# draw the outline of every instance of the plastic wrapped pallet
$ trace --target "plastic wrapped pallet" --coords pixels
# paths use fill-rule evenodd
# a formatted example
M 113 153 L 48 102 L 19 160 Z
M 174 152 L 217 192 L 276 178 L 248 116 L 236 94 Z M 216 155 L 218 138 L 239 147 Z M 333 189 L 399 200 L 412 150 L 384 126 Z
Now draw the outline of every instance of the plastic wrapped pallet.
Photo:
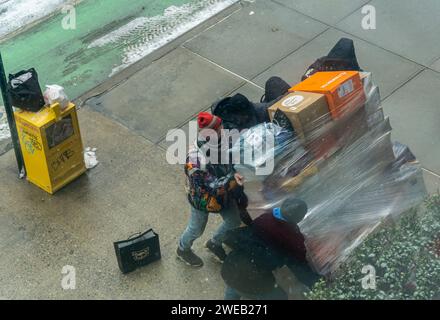
M 236 170 L 243 174 L 246 182 L 245 191 L 249 199 L 248 213 L 254 218 L 271 209 L 279 206 L 287 198 L 292 196 L 307 202 L 309 212 L 299 226 L 305 237 L 309 263 L 322 275 L 330 276 L 360 243 L 384 221 L 388 219 L 398 219 L 402 214 L 422 201 L 426 192 L 420 167 L 404 145 L 391 143 L 391 127 L 389 118 L 375 115 L 373 122 L 369 117 L 380 111 L 380 96 L 374 84 L 368 84 L 371 88 L 365 98 L 351 98 L 359 105 L 351 105 L 346 112 L 332 112 L 338 116 L 329 121 L 322 122 L 324 115 L 328 118 L 332 114 L 322 115 L 309 124 L 305 137 L 297 135 L 288 128 L 282 128 L 275 124 L 262 124 L 243 134 L 231 150 L 240 154 L 249 153 L 254 146 L 245 141 L 261 141 L 267 137 L 254 138 L 257 134 L 277 133 L 272 149 L 260 154 L 256 162 L 236 164 Z M 273 171 L 262 175 L 257 173 L 258 169 L 267 165 L 269 161 L 273 161 Z M 366 110 L 368 103 L 370 110 Z

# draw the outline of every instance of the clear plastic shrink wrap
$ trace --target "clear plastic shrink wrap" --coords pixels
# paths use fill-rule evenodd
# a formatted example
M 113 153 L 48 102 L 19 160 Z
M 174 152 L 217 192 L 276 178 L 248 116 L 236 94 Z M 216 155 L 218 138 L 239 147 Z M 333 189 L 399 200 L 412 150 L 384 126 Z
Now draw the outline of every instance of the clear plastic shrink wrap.
M 324 74 L 325 81 L 331 82 L 335 90 L 318 94 L 304 91 L 308 89 L 304 82 L 291 89 L 291 93 L 285 96 L 269 109 L 272 122 L 258 125 L 243 133 L 230 151 L 240 153 L 242 160 L 234 166 L 245 178 L 245 192 L 249 199 L 248 212 L 254 219 L 266 211 L 279 206 L 286 197 L 295 197 L 306 201 L 309 211 L 299 226 L 305 237 L 309 263 L 320 274 L 330 276 L 360 243 L 383 222 L 389 219 L 398 219 L 404 212 L 421 203 L 426 193 L 421 168 L 407 147 L 391 141 L 391 127 L 389 119 L 384 117 L 380 104 L 379 88 L 372 82 L 370 73 L 345 72 L 345 78 L 336 83 L 341 76 L 337 73 L 321 72 L 310 81 L 320 81 Z M 273 149 L 258 154 L 253 161 L 243 161 L 244 154 L 258 148 L 266 138 L 268 134 L 274 134 Z M 256 170 L 268 165 L 272 161 L 273 170 L 269 172 Z M 346 98 L 334 103 L 329 95 Z M 357 90 L 355 85 L 349 81 L 361 82 L 361 88 Z M 325 111 L 325 104 L 330 108 Z

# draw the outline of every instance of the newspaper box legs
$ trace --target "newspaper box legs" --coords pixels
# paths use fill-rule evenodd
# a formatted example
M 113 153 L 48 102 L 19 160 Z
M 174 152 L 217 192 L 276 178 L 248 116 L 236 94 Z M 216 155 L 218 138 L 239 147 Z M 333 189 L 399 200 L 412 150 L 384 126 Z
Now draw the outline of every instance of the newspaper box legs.
M 75 105 L 71 102 L 65 109 L 61 110 L 59 104 L 55 103 L 49 107 L 44 108 L 38 112 L 18 111 L 14 113 L 20 143 L 26 168 L 28 181 L 36 185 L 51 194 L 53 194 L 60 189 L 78 177 L 86 171 L 83 154 L 83 148 Z

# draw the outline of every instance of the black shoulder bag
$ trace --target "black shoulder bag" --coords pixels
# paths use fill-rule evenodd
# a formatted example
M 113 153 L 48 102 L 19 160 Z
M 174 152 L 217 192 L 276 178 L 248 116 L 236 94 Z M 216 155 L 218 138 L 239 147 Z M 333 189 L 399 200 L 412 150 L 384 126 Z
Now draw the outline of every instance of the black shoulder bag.
M 119 267 L 122 273 L 126 274 L 135 270 L 138 268 L 145 266 L 153 262 L 161 259 L 161 255 L 159 239 L 159 235 L 151 229 L 142 234 L 139 234 L 135 237 L 131 237 L 127 240 L 115 242 L 114 245 L 116 255 Z

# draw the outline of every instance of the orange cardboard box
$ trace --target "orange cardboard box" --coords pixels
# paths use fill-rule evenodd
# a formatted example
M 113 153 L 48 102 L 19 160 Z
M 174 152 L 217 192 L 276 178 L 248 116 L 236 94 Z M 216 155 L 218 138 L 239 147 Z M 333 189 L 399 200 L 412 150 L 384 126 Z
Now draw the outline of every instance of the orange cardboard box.
M 298 91 L 320 93 L 326 95 L 328 104 L 331 114 L 334 119 L 338 119 L 342 117 L 344 113 L 365 103 L 366 99 L 360 75 L 360 73 L 356 71 L 339 71 L 335 72 L 318 72 L 313 75 L 304 81 L 291 88 L 289 92 Z

